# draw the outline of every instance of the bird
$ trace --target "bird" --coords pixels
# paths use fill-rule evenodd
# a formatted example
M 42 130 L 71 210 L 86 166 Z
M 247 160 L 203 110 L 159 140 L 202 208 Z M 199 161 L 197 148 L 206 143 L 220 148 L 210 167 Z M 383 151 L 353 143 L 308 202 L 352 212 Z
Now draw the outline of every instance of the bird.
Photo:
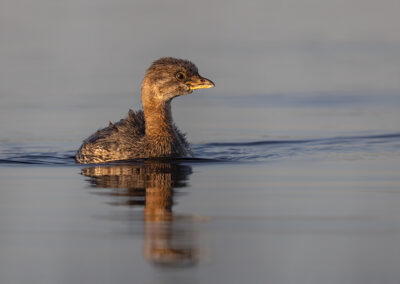
M 77 162 L 82 164 L 103 163 L 120 160 L 156 158 L 174 158 L 191 156 L 190 146 L 185 136 L 176 126 L 173 121 L 171 111 L 171 101 L 176 97 L 191 94 L 194 90 L 214 87 L 215 85 L 212 81 L 199 75 L 198 69 L 195 64 L 188 60 L 169 57 L 163 57 L 153 62 L 146 72 L 141 85 L 141 97 L 143 110 L 134 111 L 130 109 L 126 118 L 114 123 L 110 122 L 108 126 L 95 132 L 85 140 L 77 152 L 75 158 Z

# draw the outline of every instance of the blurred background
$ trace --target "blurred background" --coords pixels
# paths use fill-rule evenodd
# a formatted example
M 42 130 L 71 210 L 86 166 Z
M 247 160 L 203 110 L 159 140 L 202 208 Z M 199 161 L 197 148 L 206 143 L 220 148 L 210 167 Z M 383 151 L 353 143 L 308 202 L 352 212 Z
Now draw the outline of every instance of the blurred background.
M 216 82 L 216 88 L 199 92 L 201 95 L 178 98 L 174 103 L 174 118 L 193 143 L 222 140 L 243 140 L 266 136 L 314 136 L 351 132 L 355 130 L 388 132 L 396 130 L 400 115 L 397 111 L 400 91 L 400 20 L 399 15 L 400 1 L 351 0 L 323 1 L 316 0 L 202 1 L 158 0 L 136 1 L 73 0 L 69 1 L 39 0 L 0 0 L 0 129 L 2 140 L 70 141 L 74 147 L 96 129 L 124 117 L 129 108 L 140 109 L 140 84 L 146 68 L 157 58 L 167 56 L 190 59 L 199 67 L 200 73 Z M 326 108 L 336 106 L 334 120 Z M 315 113 L 310 110 L 316 106 L 320 109 Z M 321 116 L 321 105 L 327 111 Z M 373 106 L 366 111 L 366 105 Z
M 256 0 L 252 1 L 134 0 L 0 0 L 0 282 L 8 284 L 87 283 L 256 283 L 349 283 L 372 284 L 400 283 L 400 175 L 400 16 L 400 0 Z M 199 160 L 185 160 L 181 162 L 102 165 L 91 167 L 76 164 L 72 157 L 84 139 L 96 130 L 124 117 L 130 108 L 140 109 L 140 85 L 146 69 L 154 60 L 167 56 L 189 59 L 197 65 L 201 75 L 215 82 L 216 87 L 175 99 L 172 105 L 175 122 L 187 135 Z

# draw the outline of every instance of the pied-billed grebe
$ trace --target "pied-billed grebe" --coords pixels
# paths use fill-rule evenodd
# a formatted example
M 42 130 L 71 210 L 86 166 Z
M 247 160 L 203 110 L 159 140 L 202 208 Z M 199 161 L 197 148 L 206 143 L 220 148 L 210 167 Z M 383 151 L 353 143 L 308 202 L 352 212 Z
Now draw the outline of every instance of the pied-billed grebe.
M 190 61 L 168 57 L 158 59 L 148 69 L 142 83 L 142 99 L 143 111 L 134 112 L 130 110 L 127 117 L 114 124 L 110 123 L 108 127 L 97 131 L 85 140 L 76 155 L 76 161 L 80 163 L 101 163 L 110 161 L 157 157 L 181 157 L 190 154 L 189 145 L 184 136 L 173 123 L 170 104 L 172 99 L 177 96 L 189 94 L 198 89 L 215 87 L 213 82 L 200 76 L 197 67 Z

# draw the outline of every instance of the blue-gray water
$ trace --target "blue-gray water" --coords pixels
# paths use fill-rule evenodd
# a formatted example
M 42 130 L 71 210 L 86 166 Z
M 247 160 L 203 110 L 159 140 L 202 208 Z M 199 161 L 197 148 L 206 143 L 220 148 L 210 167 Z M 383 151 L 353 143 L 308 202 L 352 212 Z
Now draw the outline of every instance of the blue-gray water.
M 0 1 L 0 283 L 14 284 L 81 283 L 339 283 L 400 283 L 400 110 L 399 4 L 395 1 L 242 1 L 131 1 Z M 129 108 L 140 108 L 140 81 L 148 65 L 160 56 L 173 56 L 191 59 L 198 65 L 201 74 L 215 81 L 217 87 L 173 100 L 173 115 L 176 123 L 188 136 L 193 145 L 195 159 L 115 163 L 107 165 L 77 165 L 72 157 L 82 140 L 97 129 L 125 116 Z

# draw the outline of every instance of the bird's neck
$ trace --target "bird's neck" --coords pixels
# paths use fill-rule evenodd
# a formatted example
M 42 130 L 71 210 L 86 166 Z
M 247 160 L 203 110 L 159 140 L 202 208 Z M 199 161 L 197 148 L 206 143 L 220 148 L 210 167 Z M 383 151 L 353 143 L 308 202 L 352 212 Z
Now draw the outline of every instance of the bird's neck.
M 159 94 L 155 94 L 154 91 L 143 87 L 142 92 L 142 98 L 143 108 L 145 119 L 145 134 L 148 139 L 153 139 L 158 140 L 162 138 L 167 139 L 173 139 L 174 135 L 174 131 L 172 118 L 170 101 L 161 101 L 156 99 Z

